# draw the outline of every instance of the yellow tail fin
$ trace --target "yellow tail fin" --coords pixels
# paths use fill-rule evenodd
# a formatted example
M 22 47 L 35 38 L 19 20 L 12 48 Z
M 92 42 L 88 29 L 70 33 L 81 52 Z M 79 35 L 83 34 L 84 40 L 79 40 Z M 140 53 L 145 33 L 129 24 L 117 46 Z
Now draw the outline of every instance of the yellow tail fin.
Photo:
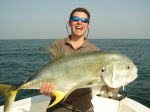
M 66 93 L 59 91 L 55 91 L 54 93 L 56 97 L 55 101 L 46 108 L 49 108 L 55 105 L 59 102 L 65 97 Z
M 2 93 L 5 97 L 5 103 L 4 108 L 4 112 L 9 112 L 10 111 L 14 101 L 17 93 L 19 91 L 15 89 L 17 88 L 14 86 L 4 84 L 0 84 L 0 93 Z

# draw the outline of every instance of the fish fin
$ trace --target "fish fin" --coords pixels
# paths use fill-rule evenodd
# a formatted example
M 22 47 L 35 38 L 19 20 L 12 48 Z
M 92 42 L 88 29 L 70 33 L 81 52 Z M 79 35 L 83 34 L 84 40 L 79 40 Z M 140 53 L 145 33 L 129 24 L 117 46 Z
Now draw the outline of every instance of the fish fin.
M 15 99 L 16 95 L 18 91 L 15 86 L 3 84 L 0 84 L 0 93 L 2 93 L 5 97 L 4 111 L 5 112 L 9 112 L 10 111 Z
M 80 88 L 88 88 L 100 85 L 99 84 L 94 82 L 98 82 L 96 81 L 100 79 L 98 78 L 93 78 L 93 79 L 86 81 L 84 81 L 74 86 L 65 96 L 63 100 L 64 102 L 68 96 L 74 91 Z
M 65 54 L 59 50 L 55 48 L 53 48 L 49 46 L 45 47 L 40 47 L 40 49 L 48 51 L 49 55 L 50 53 L 50 58 L 52 62 L 65 56 Z
M 55 105 L 59 102 L 65 97 L 66 93 L 64 92 L 59 91 L 55 91 L 54 93 L 56 97 L 55 101 L 46 108 L 49 108 Z

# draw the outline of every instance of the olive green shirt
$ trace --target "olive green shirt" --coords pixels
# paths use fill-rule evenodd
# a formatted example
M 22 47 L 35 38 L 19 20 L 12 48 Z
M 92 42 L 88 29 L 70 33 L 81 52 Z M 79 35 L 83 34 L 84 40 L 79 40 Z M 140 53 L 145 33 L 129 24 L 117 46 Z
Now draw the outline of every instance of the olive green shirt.
M 68 55 L 76 53 L 84 52 L 91 51 L 95 51 L 99 50 L 99 49 L 87 40 L 85 40 L 83 44 L 77 49 L 74 49 L 71 44 L 70 39 L 71 38 L 64 38 L 66 39 L 57 40 L 53 42 L 51 46 L 54 48 L 61 50 L 65 55 Z
M 65 105 L 66 103 L 73 106 L 73 108 L 80 110 L 86 111 L 87 110 L 92 107 L 93 107 L 92 103 L 91 102 L 92 97 L 91 94 L 91 90 L 90 88 L 87 88 L 83 89 L 79 89 L 71 93 L 67 99 L 66 98 Z M 77 49 L 74 49 L 71 44 L 70 39 L 69 37 L 64 39 L 54 41 L 51 46 L 54 48 L 61 50 L 65 55 L 68 55 L 76 53 L 91 51 L 95 51 L 99 50 L 99 49 L 87 40 L 85 40 L 83 44 Z

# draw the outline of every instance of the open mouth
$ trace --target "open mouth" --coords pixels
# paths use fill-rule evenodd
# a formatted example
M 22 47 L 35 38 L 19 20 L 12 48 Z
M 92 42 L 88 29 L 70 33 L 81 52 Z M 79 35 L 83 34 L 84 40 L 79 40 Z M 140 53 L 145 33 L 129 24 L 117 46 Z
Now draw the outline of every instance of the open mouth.
M 81 26 L 76 26 L 75 29 L 79 31 L 82 31 L 83 29 L 83 27 Z

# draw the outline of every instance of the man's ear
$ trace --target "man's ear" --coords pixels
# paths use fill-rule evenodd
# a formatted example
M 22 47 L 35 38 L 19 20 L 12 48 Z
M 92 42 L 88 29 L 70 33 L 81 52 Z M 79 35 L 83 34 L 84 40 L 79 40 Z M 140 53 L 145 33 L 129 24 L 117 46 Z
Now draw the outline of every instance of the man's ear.
M 88 25 L 87 27 L 88 31 L 90 29 L 90 25 Z

